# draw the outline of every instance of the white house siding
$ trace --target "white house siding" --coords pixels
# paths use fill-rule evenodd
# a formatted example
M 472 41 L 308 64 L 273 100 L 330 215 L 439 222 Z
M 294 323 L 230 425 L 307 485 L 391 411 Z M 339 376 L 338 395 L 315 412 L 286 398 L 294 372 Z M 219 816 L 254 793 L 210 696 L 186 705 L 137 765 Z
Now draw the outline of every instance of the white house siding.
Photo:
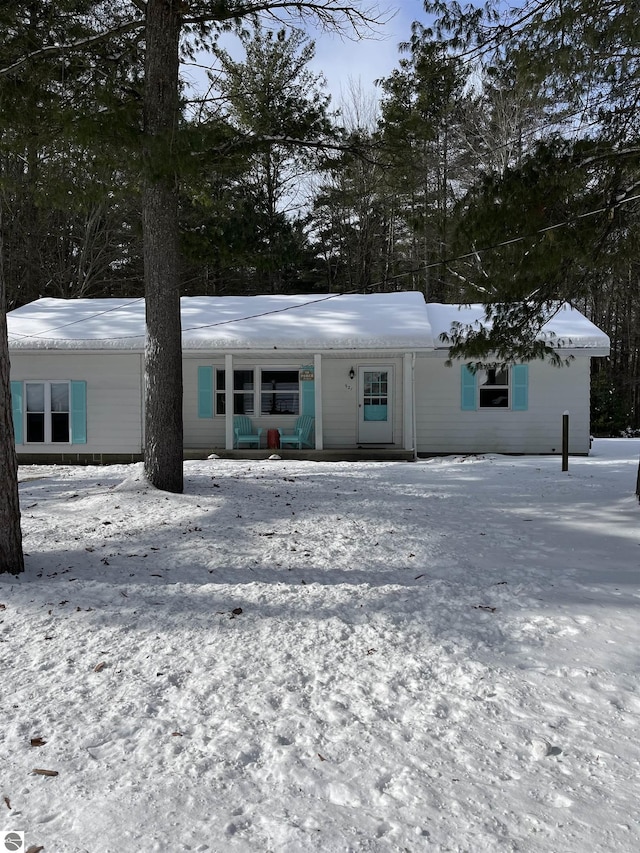
M 557 368 L 540 361 L 529 363 L 528 394 L 528 407 L 526 411 L 494 410 L 461 411 L 461 370 L 459 362 L 447 368 L 444 355 L 440 353 L 420 358 L 416 359 L 416 400 L 417 448 L 419 453 L 479 453 L 483 452 L 547 454 L 562 452 L 562 415 L 567 410 L 570 416 L 569 452 L 573 454 L 588 454 L 590 445 L 590 357 L 579 354 L 568 367 Z
M 322 396 L 324 445 L 325 449 L 340 449 L 358 447 L 358 405 L 359 401 L 358 374 L 359 367 L 372 368 L 391 366 L 393 370 L 393 444 L 387 446 L 401 448 L 403 444 L 403 426 L 402 422 L 403 404 L 402 358 L 373 353 L 367 356 L 362 355 L 342 357 L 322 356 Z M 353 366 L 355 378 L 350 380 L 349 371 Z
M 76 350 L 67 352 L 52 351 L 29 353 L 14 351 L 11 356 L 11 381 L 84 380 L 87 384 L 87 442 L 83 444 L 50 444 L 36 443 L 17 445 L 18 454 L 58 453 L 73 454 L 140 454 L 143 446 L 142 407 L 142 356 L 136 353 L 82 352 Z

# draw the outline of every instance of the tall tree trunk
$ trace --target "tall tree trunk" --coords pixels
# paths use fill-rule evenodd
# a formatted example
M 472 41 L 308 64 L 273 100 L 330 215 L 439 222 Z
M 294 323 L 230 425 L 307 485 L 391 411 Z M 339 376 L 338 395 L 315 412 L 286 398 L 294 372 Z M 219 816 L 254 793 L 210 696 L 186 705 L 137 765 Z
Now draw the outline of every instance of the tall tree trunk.
M 179 12 L 180 0 L 147 0 L 144 108 L 145 154 L 145 180 L 143 196 L 143 240 L 146 310 L 145 373 L 145 472 L 148 479 L 157 488 L 171 492 L 183 492 L 182 367 L 180 304 L 178 274 L 178 197 L 177 178 L 173 165 L 178 112 L 178 52 L 181 22 Z
M 17 574 L 24 571 L 18 490 L 17 465 L 12 414 L 10 388 L 10 371 L 6 314 L 6 295 L 3 262 L 4 251 L 2 237 L 2 210 L 0 201 L 0 573 Z

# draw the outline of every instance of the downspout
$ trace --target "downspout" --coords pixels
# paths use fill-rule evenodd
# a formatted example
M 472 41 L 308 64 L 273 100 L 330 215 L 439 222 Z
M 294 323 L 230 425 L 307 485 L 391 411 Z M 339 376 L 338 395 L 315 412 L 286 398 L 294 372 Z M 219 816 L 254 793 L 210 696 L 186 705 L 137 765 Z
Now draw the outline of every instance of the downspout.
M 413 404 L 412 407 L 412 420 L 413 442 L 413 458 L 416 462 L 418 458 L 417 441 L 417 416 L 416 412 L 417 408 L 416 401 L 416 384 L 415 375 L 416 353 L 412 351 L 411 358 L 411 388 Z
M 323 439 L 323 421 L 322 398 L 322 358 L 321 353 L 314 353 L 314 384 L 315 406 L 315 450 L 324 450 Z
M 402 446 L 404 451 L 413 451 L 414 462 L 417 455 L 416 432 L 415 369 L 415 352 L 405 352 L 402 359 L 403 367 L 402 381 L 403 397 L 403 437 Z

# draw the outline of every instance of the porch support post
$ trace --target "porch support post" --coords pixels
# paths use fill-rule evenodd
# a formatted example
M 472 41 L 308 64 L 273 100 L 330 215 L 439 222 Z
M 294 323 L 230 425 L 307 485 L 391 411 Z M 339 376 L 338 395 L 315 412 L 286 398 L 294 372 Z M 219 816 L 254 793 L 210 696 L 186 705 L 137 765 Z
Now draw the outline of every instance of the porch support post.
M 404 450 L 416 450 L 415 425 L 415 384 L 414 380 L 415 358 L 415 353 L 405 353 L 403 359 L 403 446 Z
M 321 370 L 322 362 L 321 354 L 317 353 L 314 356 L 314 384 L 315 406 L 315 446 L 316 450 L 323 450 L 323 424 L 322 401 L 322 374 Z
M 233 421 L 234 411 L 234 402 L 233 387 L 234 383 L 233 368 L 233 358 L 232 354 L 225 354 L 225 450 L 232 450 L 234 445 Z

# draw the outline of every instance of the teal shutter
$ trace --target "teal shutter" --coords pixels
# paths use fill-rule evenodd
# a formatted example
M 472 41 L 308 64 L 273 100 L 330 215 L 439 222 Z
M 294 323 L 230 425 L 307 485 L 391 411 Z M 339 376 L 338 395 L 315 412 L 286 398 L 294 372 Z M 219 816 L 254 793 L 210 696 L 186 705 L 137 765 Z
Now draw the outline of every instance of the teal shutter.
M 511 407 L 513 411 L 526 411 L 528 408 L 528 365 L 524 364 L 512 366 L 512 402 Z
M 214 398 L 213 381 L 213 366 L 199 366 L 197 373 L 197 386 L 198 418 L 213 418 L 214 412 L 213 402 Z
M 87 444 L 87 385 L 85 381 L 71 381 L 71 440 L 72 444 Z
M 461 409 L 464 411 L 475 411 L 477 408 L 476 375 L 470 371 L 466 364 L 461 366 Z
M 23 444 L 23 383 L 18 381 L 11 381 L 10 385 L 11 391 L 12 410 L 15 444 Z
M 301 401 L 300 414 L 315 417 L 315 380 L 304 380 L 300 382 L 300 389 Z M 312 373 L 314 370 L 314 366 L 304 366 L 301 370 Z

